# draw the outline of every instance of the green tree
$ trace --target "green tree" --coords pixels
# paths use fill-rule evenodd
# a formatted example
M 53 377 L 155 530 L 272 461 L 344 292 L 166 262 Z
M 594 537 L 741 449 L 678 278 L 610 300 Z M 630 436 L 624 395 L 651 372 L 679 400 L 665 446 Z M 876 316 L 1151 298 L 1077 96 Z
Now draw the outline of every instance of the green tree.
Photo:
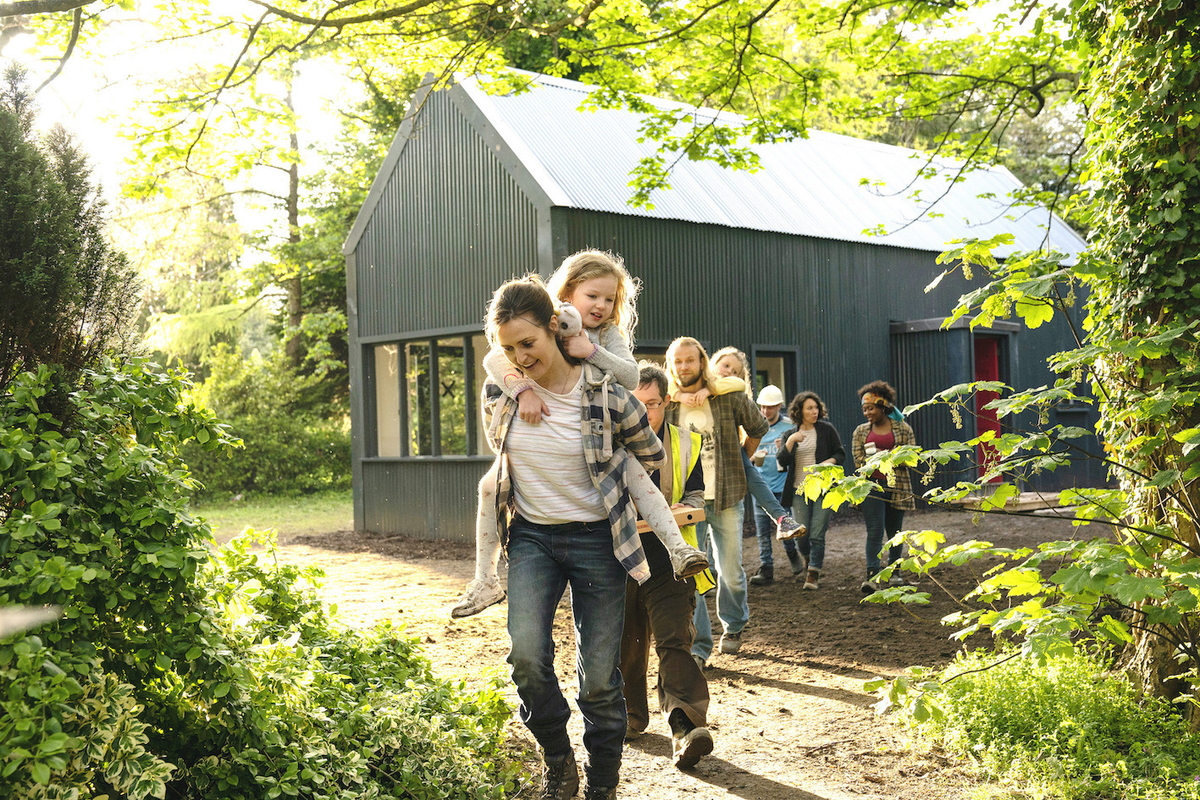
M 15 65 L 6 70 L 0 92 L 0 394 L 19 373 L 43 363 L 63 366 L 67 379 L 94 362 L 105 349 L 122 341 L 136 297 L 136 282 L 125 257 L 111 248 L 104 233 L 104 206 L 90 180 L 90 170 L 77 146 L 61 128 L 53 129 L 42 142 L 34 133 L 34 103 L 25 83 L 25 72 Z

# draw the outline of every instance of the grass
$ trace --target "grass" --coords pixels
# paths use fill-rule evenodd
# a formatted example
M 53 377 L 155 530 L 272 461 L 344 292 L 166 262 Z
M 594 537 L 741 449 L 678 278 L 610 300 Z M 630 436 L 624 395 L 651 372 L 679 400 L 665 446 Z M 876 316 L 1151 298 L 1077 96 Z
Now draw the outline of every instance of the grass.
M 277 528 L 279 541 L 283 542 L 296 536 L 351 529 L 353 525 L 352 494 L 349 490 L 298 497 L 283 497 L 261 496 L 238 501 L 230 500 L 198 504 L 193 509 L 195 514 L 207 520 L 212 526 L 218 543 L 224 543 L 247 527 L 263 530 L 270 528 Z

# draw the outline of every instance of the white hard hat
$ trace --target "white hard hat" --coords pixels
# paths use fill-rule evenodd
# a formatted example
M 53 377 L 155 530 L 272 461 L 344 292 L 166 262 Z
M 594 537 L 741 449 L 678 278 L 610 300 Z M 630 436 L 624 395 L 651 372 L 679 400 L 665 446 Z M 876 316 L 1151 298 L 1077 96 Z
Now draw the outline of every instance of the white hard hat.
M 784 402 L 784 397 L 782 392 L 776 385 L 766 385 L 760 392 L 757 399 L 757 405 L 764 406 L 782 405 Z

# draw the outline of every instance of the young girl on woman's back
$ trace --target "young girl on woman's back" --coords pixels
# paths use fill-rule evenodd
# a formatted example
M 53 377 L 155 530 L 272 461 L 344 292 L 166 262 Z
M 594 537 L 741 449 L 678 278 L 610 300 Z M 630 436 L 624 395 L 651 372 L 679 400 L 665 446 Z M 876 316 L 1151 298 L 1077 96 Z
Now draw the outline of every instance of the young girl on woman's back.
M 607 253 L 586 249 L 567 258 L 550 279 L 547 288 L 561 303 L 560 318 L 576 315 L 582 319 L 582 331 L 563 340 L 563 350 L 573 358 L 589 361 L 630 391 L 638 387 L 639 371 L 631 351 L 632 331 L 636 324 L 635 302 L 638 287 L 619 259 Z M 506 597 L 497 576 L 501 545 L 492 502 L 496 488 L 498 465 L 494 464 L 480 481 L 476 533 L 477 556 L 475 576 L 451 613 L 456 618 L 475 614 Z M 684 578 L 704 570 L 708 565 L 705 555 L 684 541 L 668 505 L 637 459 L 628 459 L 625 478 L 631 497 L 640 513 L 667 548 L 676 575 Z M 535 392 L 528 390 L 532 382 L 500 351 L 494 348 L 483 361 L 490 378 L 505 395 L 518 398 L 518 414 L 526 423 L 537 424 L 549 411 Z M 516 364 L 526 370 L 535 364 Z

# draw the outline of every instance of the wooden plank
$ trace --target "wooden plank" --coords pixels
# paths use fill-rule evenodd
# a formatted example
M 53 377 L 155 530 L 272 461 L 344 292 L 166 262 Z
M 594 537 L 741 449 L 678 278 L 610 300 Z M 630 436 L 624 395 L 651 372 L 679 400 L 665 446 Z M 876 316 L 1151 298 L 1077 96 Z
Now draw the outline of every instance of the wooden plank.
M 694 524 L 705 519 L 705 512 L 703 508 L 684 508 L 674 510 L 673 513 L 677 524 L 681 527 L 687 525 Z M 639 533 L 649 532 L 652 530 L 648 523 L 644 520 L 638 519 L 637 529 Z
M 1024 511 L 1059 507 L 1059 492 L 1024 492 L 1015 497 L 1008 500 L 1003 507 L 1006 511 Z M 974 509 L 980 508 L 982 502 L 986 497 L 978 495 L 970 495 L 950 503 Z

